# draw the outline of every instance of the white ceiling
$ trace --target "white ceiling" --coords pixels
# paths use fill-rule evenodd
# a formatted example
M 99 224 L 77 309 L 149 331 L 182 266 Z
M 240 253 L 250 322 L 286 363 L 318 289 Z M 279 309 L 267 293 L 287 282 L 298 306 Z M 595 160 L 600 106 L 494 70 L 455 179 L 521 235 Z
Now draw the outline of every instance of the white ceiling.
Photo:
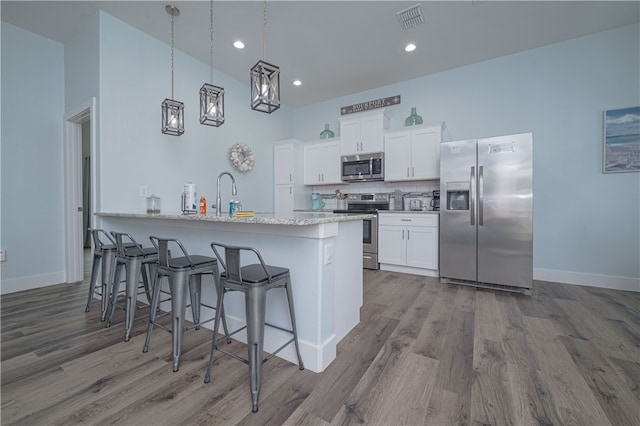
M 489 1 L 483 0 L 451 1 L 285 1 L 269 0 L 266 61 L 281 67 L 282 102 L 292 107 L 298 107 L 546 45 L 602 31 L 640 22 L 640 1 L 585 1 Z M 181 11 L 175 22 L 175 46 L 205 63 L 209 63 L 209 1 L 4 1 L 0 2 L 2 20 L 62 43 L 72 38 L 84 19 L 100 9 L 164 42 L 170 42 L 170 17 L 164 9 L 167 4 L 175 4 Z M 216 68 L 239 80 L 248 82 L 249 69 L 262 57 L 263 1 L 214 1 L 214 63 Z M 426 23 L 405 31 L 398 22 L 394 13 L 421 2 Z M 418 46 L 414 52 L 408 54 L 402 49 L 410 41 Z M 241 51 L 231 45 L 239 38 L 247 47 Z M 302 79 L 303 85 L 297 88 L 291 84 L 294 79 Z M 176 62 L 176 74 L 181 65 Z M 171 58 L 167 49 L 167 62 Z

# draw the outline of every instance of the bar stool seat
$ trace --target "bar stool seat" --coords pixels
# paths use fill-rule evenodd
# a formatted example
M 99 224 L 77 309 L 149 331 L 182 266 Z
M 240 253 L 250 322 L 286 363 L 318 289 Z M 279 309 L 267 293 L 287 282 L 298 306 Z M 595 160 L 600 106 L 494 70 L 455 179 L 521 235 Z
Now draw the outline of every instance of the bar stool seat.
M 147 298 L 148 306 L 151 306 L 151 293 L 150 289 L 149 276 L 154 277 L 158 258 L 158 253 L 156 247 L 142 247 L 130 234 L 112 231 L 111 234 L 115 242 L 116 248 L 116 265 L 114 275 L 113 291 L 111 296 L 110 313 L 107 323 L 107 327 L 111 326 L 117 302 L 120 284 L 120 277 L 123 267 L 126 272 L 125 308 L 125 335 L 124 340 L 129 342 L 137 307 L 137 300 L 139 285 L 139 279 L 142 274 L 143 286 Z
M 180 241 L 176 239 L 162 238 L 151 235 L 150 239 L 158 253 L 158 262 L 152 298 L 148 329 L 143 351 L 147 353 L 150 342 L 154 325 L 172 334 L 172 345 L 173 371 L 178 372 L 184 331 L 198 329 L 203 324 L 214 321 L 215 316 L 202 321 L 200 317 L 200 307 L 204 306 L 213 309 L 217 309 L 201 302 L 202 275 L 212 275 L 216 288 L 219 281 L 219 273 L 217 260 L 213 257 L 198 255 L 189 255 Z M 171 312 L 165 314 L 157 315 L 161 291 L 162 277 L 167 277 L 169 282 L 169 291 L 171 302 Z M 187 303 L 187 287 L 190 291 L 191 307 L 193 318 L 193 326 L 185 327 L 185 318 Z M 171 330 L 158 322 L 161 317 L 169 314 L 172 316 Z M 169 247 L 178 247 L 184 256 L 171 258 Z M 228 335 L 226 319 L 222 310 L 221 314 L 225 335 Z
M 211 246 L 219 263 L 224 269 L 217 284 L 218 299 L 214 329 L 218 330 L 219 316 L 223 309 L 224 296 L 227 291 L 240 291 L 244 293 L 245 299 L 245 305 L 246 325 L 226 336 L 228 337 L 246 328 L 248 357 L 247 359 L 218 347 L 219 340 L 214 332 L 209 363 L 204 380 L 205 384 L 210 381 L 216 350 L 224 353 L 249 365 L 250 375 L 250 387 L 252 398 L 252 411 L 257 413 L 258 407 L 262 376 L 262 365 L 287 346 L 294 342 L 300 370 L 305 368 L 300 354 L 291 286 L 290 272 L 288 268 L 269 265 L 265 263 L 259 251 L 253 247 L 234 246 L 213 242 Z M 268 290 L 285 287 L 291 323 L 291 330 L 266 322 L 266 296 Z M 269 326 L 291 334 L 291 338 L 268 356 L 262 360 L 265 326 Z M 246 252 L 257 259 L 259 263 L 241 266 L 241 252 Z M 224 249 L 224 260 L 221 255 L 219 249 Z

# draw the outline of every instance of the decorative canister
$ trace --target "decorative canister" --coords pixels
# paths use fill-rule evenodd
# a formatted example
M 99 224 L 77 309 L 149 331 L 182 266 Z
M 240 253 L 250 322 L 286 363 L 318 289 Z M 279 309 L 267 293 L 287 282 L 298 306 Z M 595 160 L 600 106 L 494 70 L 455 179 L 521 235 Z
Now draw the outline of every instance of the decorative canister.
M 416 107 L 412 107 L 411 110 L 411 114 L 406 118 L 405 122 L 405 126 L 411 126 L 416 125 L 423 124 L 423 120 L 421 116 L 418 115 L 416 111 Z
M 320 139 L 324 139 L 333 138 L 334 136 L 334 132 L 329 129 L 329 124 L 327 123 L 325 124 L 325 128 L 320 134 Z
M 160 197 L 156 196 L 153 193 L 150 197 L 146 197 L 146 213 L 149 214 L 159 214 L 161 210 L 160 209 L 161 206 L 160 201 Z

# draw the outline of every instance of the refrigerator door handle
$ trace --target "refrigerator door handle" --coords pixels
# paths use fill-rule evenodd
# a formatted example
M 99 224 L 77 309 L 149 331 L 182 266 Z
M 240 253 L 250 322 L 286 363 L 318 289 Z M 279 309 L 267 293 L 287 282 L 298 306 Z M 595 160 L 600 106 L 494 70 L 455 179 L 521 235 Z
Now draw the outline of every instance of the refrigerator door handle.
M 474 226 L 475 224 L 475 204 L 476 206 L 475 197 L 475 167 L 473 166 L 471 167 L 470 176 L 470 190 L 471 194 L 470 207 L 470 225 Z
M 483 166 L 479 166 L 478 195 L 478 225 L 483 226 L 483 189 Z

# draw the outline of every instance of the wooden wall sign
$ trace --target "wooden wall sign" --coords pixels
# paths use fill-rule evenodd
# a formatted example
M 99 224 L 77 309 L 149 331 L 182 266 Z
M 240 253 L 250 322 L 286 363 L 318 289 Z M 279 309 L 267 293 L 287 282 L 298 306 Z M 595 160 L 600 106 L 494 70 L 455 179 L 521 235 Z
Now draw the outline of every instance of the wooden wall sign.
M 398 104 L 400 104 L 401 98 L 400 94 L 395 96 L 360 103 L 342 107 L 341 110 L 341 115 L 345 115 L 369 110 L 381 108 Z

